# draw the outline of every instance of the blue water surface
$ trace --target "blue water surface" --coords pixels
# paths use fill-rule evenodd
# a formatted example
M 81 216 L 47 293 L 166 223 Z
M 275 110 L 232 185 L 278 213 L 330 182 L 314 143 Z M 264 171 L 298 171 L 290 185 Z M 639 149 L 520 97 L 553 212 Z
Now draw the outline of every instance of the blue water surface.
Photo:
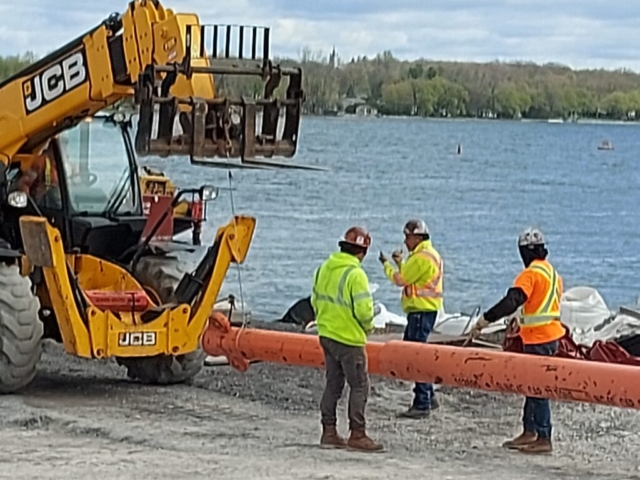
M 337 239 L 353 224 L 364 225 L 372 232 L 374 247 L 363 263 L 371 282 L 381 286 L 374 296 L 390 310 L 400 314 L 399 291 L 388 282 L 377 259 L 379 249 L 389 253 L 403 244 L 402 228 L 407 218 L 424 218 L 445 261 L 445 310 L 469 312 L 479 305 L 486 309 L 504 293 L 522 267 L 515 244 L 519 231 L 530 224 L 542 229 L 547 238 L 550 258 L 563 276 L 566 288 L 587 284 L 598 289 L 611 309 L 635 302 L 639 289 L 640 229 L 638 156 L 640 152 L 640 128 L 629 124 L 554 124 L 535 122 L 385 118 L 306 118 L 302 120 L 299 150 L 294 161 L 328 167 L 330 172 L 234 170 L 233 177 L 235 212 L 256 216 L 257 229 L 249 255 L 241 270 L 243 296 L 256 318 L 278 319 L 294 301 L 309 294 L 314 270 L 336 247 Z M 188 159 L 144 159 L 144 163 L 163 168 L 181 187 L 209 182 L 228 187 L 227 171 L 189 165 Z M 231 219 L 230 192 L 223 192 L 211 208 L 205 235 L 209 242 L 215 228 Z M 238 275 L 232 266 L 223 291 L 239 294 Z M 600 152 L 596 147 L 607 138 L 616 150 Z M 461 156 L 456 153 L 458 142 L 462 147 Z

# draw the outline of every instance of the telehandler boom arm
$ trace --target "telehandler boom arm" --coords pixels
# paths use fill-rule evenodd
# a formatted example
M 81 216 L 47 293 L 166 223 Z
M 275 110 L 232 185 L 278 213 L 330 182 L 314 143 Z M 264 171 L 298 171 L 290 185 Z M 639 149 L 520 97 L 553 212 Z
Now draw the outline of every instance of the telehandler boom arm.
M 263 29 L 263 59 L 257 58 L 258 27 L 252 27 L 252 53 L 247 60 L 243 54 L 245 27 L 235 27 L 240 31 L 239 59 L 232 60 L 230 47 L 232 27 L 227 27 L 226 58 L 219 58 L 217 50 L 207 53 L 205 46 L 206 26 L 201 25 L 196 14 L 175 13 L 156 0 L 134 0 L 123 14 L 112 14 L 107 20 L 0 84 L 0 164 L 8 165 L 19 160 L 18 153 L 30 154 L 55 135 L 123 99 L 132 98 L 141 108 L 136 146 L 139 154 L 186 154 L 195 157 L 241 158 L 253 162 L 254 157 L 293 156 L 296 150 L 302 95 L 300 69 L 286 69 L 273 65 L 268 58 L 269 29 Z M 213 74 L 246 75 L 260 76 L 265 82 L 265 98 L 254 100 L 216 98 Z M 283 75 L 290 77 L 286 100 L 277 100 L 271 98 Z M 286 112 L 282 139 L 278 139 L 278 120 L 281 108 Z M 219 26 L 212 26 L 214 34 L 212 48 L 218 49 Z M 259 108 L 262 112 L 262 132 L 255 132 Z M 174 134 L 174 121 L 179 117 L 183 132 Z M 159 114 L 156 139 L 152 126 L 155 114 Z M 233 121 L 233 113 L 239 114 L 239 120 Z

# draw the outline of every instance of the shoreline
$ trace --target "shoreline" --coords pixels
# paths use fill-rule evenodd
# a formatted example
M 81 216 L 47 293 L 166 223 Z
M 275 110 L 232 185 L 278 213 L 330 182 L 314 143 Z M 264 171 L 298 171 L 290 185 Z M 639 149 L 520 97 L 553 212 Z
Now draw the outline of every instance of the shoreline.
M 403 115 L 367 115 L 349 114 L 327 115 L 303 113 L 302 118 L 320 118 L 343 119 L 370 119 L 374 120 L 387 119 L 417 120 L 438 121 L 466 121 L 499 122 L 536 123 L 571 125 L 631 125 L 640 126 L 640 120 L 624 120 L 592 119 L 586 118 L 573 121 L 557 121 L 553 118 L 546 119 L 526 118 L 517 119 L 501 118 L 471 117 L 466 117 L 462 116 L 456 117 L 405 116 Z

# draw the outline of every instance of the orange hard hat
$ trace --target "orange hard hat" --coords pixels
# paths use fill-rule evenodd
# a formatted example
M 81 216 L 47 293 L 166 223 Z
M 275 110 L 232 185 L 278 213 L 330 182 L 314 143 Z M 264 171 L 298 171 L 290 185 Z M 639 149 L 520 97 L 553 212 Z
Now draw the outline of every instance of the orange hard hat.
M 364 248 L 369 248 L 371 244 L 371 237 L 367 230 L 361 227 L 354 226 L 348 229 L 340 240 L 340 243 L 345 243 Z

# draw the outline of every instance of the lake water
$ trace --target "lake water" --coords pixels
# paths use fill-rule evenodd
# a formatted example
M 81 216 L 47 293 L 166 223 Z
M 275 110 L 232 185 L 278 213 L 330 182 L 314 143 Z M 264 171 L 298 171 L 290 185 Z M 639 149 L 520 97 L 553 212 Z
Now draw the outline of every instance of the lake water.
M 233 176 L 235 212 L 256 216 L 257 229 L 247 261 L 241 268 L 243 295 L 254 316 L 265 319 L 279 318 L 293 302 L 310 294 L 313 271 L 337 246 L 337 240 L 350 225 L 361 224 L 371 230 L 374 245 L 363 265 L 372 283 L 380 285 L 375 297 L 392 311 L 400 314 L 399 291 L 388 282 L 377 259 L 379 249 L 389 253 L 403 244 L 402 226 L 409 217 L 422 217 L 431 229 L 433 241 L 445 260 L 445 311 L 469 312 L 479 305 L 486 309 L 500 298 L 522 267 L 516 245 L 517 234 L 528 225 L 540 226 L 547 238 L 550 258 L 565 280 L 565 288 L 587 285 L 598 289 L 612 310 L 623 304 L 634 304 L 640 291 L 640 234 L 639 183 L 640 127 L 620 124 L 561 124 L 467 120 L 435 120 L 391 118 L 303 118 L 302 122 L 299 151 L 294 161 L 327 166 L 330 172 L 234 170 Z M 227 172 L 189 165 L 188 159 L 144 159 L 144 163 L 162 168 L 181 186 L 211 183 L 227 187 Z M 214 228 L 231 219 L 230 192 L 224 192 L 211 207 L 205 237 L 209 242 Z M 223 291 L 239 293 L 237 271 L 232 266 Z M 615 151 L 597 151 L 597 147 L 605 139 L 612 141 Z M 462 144 L 462 155 L 456 155 L 456 144 Z

